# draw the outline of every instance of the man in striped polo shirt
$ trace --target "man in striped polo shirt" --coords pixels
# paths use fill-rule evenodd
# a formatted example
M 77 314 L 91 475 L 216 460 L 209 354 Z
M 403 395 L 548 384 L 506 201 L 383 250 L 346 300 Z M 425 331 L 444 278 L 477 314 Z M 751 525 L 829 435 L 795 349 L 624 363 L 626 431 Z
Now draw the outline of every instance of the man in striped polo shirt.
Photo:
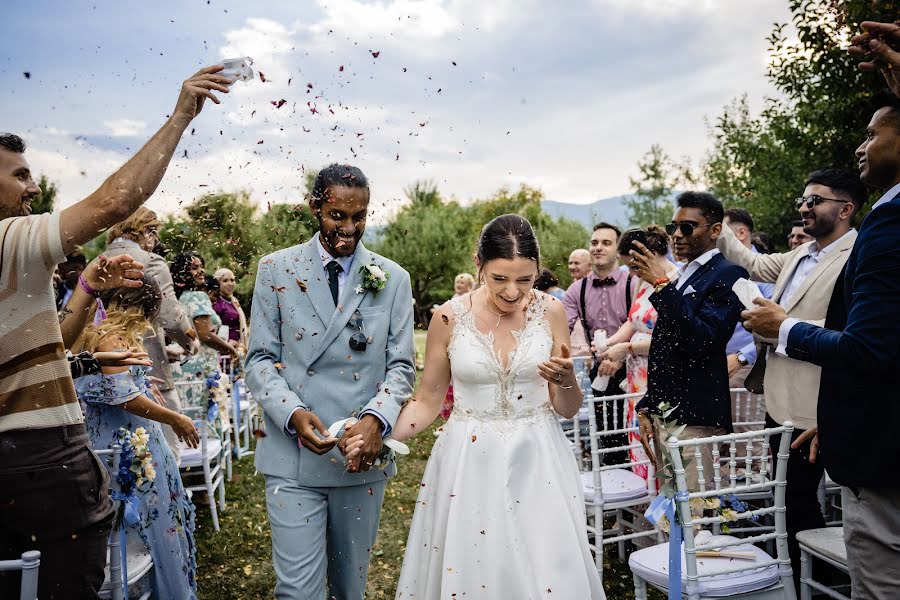
M 55 266 L 76 248 L 131 214 L 154 193 L 187 126 L 200 111 L 206 98 L 219 103 L 212 91 L 227 92 L 231 79 L 216 74 L 223 66 L 205 67 L 183 83 L 174 112 L 142 149 L 88 197 L 59 213 L 31 216 L 30 201 L 40 193 L 24 156 L 25 144 L 18 136 L 0 133 L 0 560 L 16 558 L 27 549 L 41 551 L 39 598 L 71 599 L 96 598 L 103 582 L 107 539 L 113 513 L 106 470 L 91 451 L 64 350 L 60 319 L 84 317 L 63 311 L 58 318 L 51 280 Z M 91 276 L 95 269 L 78 282 L 79 296 L 122 281 Z M 0 573 L 0 598 L 18 597 L 18 576 Z M 140 271 L 132 271 L 125 276 L 134 278 Z

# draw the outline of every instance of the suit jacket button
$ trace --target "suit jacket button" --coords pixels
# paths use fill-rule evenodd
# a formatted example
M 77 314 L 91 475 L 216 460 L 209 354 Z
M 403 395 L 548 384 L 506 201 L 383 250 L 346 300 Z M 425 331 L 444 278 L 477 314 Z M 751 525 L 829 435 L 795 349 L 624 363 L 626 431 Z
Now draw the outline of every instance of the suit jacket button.
M 309 369 L 307 372 L 307 375 L 311 377 L 311 376 L 315 375 L 315 371 L 313 369 Z

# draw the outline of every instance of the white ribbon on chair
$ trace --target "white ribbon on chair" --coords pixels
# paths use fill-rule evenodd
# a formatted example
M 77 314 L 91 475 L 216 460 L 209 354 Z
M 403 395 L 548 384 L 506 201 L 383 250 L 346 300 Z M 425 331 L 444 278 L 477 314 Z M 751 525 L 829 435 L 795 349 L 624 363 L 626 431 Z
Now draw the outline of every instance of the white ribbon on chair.
M 333 437 L 337 437 L 341 430 L 358 422 L 358 420 L 354 417 L 351 417 L 337 421 L 328 428 L 329 434 Z M 401 442 L 388 437 L 382 439 L 384 445 L 400 455 L 408 455 L 410 451 L 407 445 Z

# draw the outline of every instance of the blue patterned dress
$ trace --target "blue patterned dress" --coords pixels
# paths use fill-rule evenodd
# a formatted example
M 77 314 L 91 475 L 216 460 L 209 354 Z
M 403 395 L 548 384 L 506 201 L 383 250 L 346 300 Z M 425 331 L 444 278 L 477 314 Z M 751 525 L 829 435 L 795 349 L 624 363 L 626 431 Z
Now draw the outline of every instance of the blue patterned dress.
M 128 371 L 112 375 L 96 374 L 75 379 L 76 389 L 84 411 L 86 427 L 93 446 L 98 449 L 110 447 L 119 428 L 123 427 L 132 432 L 139 427 L 144 427 L 150 437 L 149 445 L 156 477 L 152 483 L 142 485 L 136 494 L 140 504 L 140 523 L 133 527 L 150 551 L 154 566 L 154 597 L 163 600 L 196 600 L 196 552 L 194 540 L 194 506 L 186 495 L 174 457 L 164 437 L 159 423 L 133 414 L 118 406 L 142 394 L 151 397 L 145 377 L 146 368 L 134 366 Z

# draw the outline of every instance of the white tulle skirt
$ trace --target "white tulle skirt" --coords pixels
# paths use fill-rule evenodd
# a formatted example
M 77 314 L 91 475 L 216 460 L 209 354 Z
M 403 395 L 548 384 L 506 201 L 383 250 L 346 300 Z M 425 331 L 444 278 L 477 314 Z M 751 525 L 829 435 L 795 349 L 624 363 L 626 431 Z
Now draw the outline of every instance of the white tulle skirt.
M 519 600 L 543 598 L 571 599 L 606 598 L 588 545 L 583 494 L 574 457 L 555 414 L 549 408 L 529 417 L 515 420 L 484 420 L 469 418 L 455 410 L 435 444 L 422 481 L 406 549 L 396 599 L 513 598 Z

